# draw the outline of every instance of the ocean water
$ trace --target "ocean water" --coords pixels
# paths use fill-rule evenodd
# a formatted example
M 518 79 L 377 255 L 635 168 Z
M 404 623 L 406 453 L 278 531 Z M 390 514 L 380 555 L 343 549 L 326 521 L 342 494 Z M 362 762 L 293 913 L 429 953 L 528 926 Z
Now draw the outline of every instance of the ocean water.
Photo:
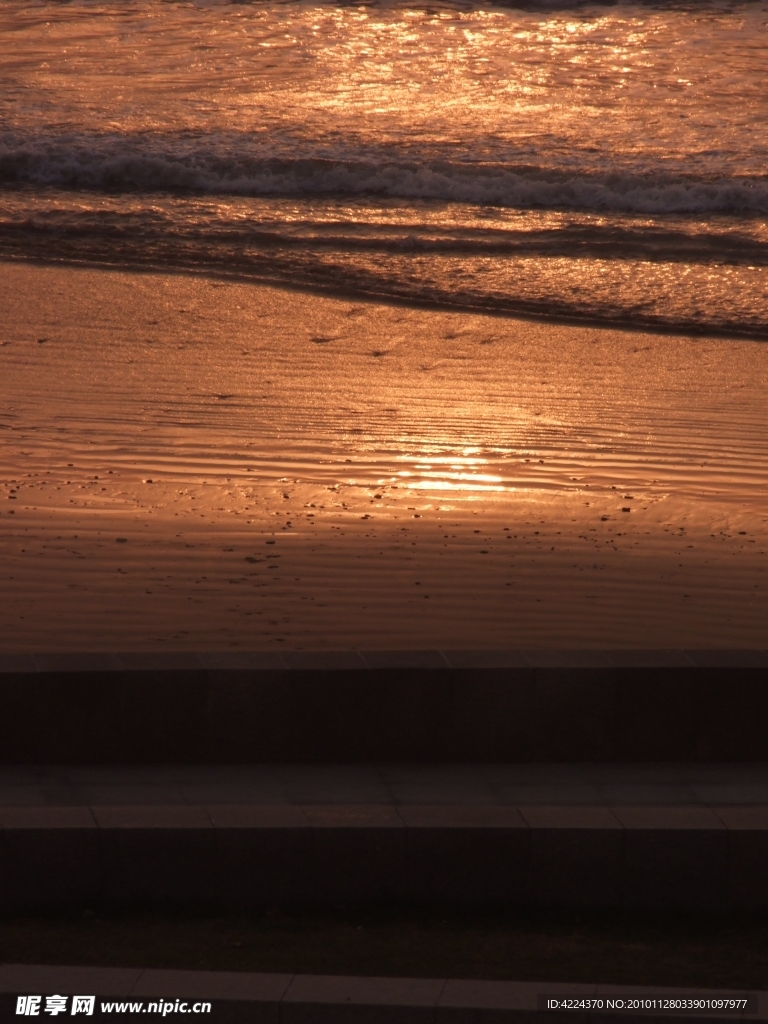
M 441 307 L 762 338 L 768 331 L 768 2 L 725 0 L 689 3 L 411 3 L 322 4 L 307 2 L 7 2 L 0 7 L 0 258 L 191 271 Z

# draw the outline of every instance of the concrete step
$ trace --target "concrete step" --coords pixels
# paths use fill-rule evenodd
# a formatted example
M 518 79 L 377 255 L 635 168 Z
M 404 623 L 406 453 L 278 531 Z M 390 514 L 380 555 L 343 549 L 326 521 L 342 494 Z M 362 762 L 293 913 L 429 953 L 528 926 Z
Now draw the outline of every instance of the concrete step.
M 66 996 L 66 1014 L 71 1017 L 73 996 L 94 996 L 93 1018 L 135 1020 L 136 1012 L 175 1019 L 179 1013 L 196 1014 L 204 1021 L 258 1024 L 511 1024 L 579 1022 L 646 1019 L 657 1015 L 700 1019 L 706 1017 L 708 1024 L 742 1019 L 760 1021 L 768 1019 L 768 993 L 714 990 L 558 983 L 260 974 L 27 965 L 0 965 L 0 1020 L 16 1020 L 17 999 L 40 995 L 40 1017 L 44 1012 L 46 995 Z M 548 1009 L 554 1002 L 560 1006 L 566 998 L 575 1001 L 574 1010 Z M 668 1008 L 665 1013 L 647 1009 L 660 1004 Z M 133 1009 L 120 1013 L 119 1004 L 133 1004 Z
M 220 763 L 408 761 L 477 762 L 768 760 L 768 652 L 764 651 L 425 651 L 341 652 L 0 655 L 0 763 Z
M 0 770 L 0 910 L 142 906 L 247 908 L 388 903 L 475 906 L 521 905 L 626 908 L 754 909 L 768 907 L 768 764 L 680 764 L 336 765 L 7 767 Z

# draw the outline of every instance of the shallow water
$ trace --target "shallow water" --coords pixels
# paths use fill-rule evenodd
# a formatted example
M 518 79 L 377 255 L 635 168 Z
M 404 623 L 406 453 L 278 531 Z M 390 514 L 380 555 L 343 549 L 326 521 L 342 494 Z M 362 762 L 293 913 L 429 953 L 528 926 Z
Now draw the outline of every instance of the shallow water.
M 468 309 L 768 337 L 768 2 L 745 3 L 485 6 L 468 4 L 330 6 L 306 3 L 12 3 L 0 15 L 0 256 L 192 270 Z

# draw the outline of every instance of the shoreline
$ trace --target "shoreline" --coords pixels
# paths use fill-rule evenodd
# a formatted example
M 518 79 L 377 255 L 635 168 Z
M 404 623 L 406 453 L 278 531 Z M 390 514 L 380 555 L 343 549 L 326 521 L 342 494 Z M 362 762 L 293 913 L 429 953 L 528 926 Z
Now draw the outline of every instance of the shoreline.
M 480 316 L 507 321 L 623 332 L 635 334 L 763 343 L 768 342 L 768 326 L 755 331 L 744 331 L 734 327 L 728 329 L 651 321 L 580 317 L 563 313 L 520 309 L 504 310 L 466 304 L 456 305 L 440 301 L 366 292 L 361 289 L 346 290 L 340 287 L 296 283 L 289 280 L 256 276 L 243 273 L 218 271 L 213 268 L 171 267 L 146 263 L 106 263 L 102 260 L 72 260 L 0 253 L 0 267 L 4 264 L 16 265 L 20 264 L 58 269 L 100 271 L 115 273 L 177 276 L 210 279 L 228 283 L 270 288 L 306 296 L 438 313 Z
M 0 293 L 8 313 L 0 344 L 3 415 L 0 460 L 1 651 L 296 649 L 428 649 L 765 647 L 768 612 L 768 441 L 764 394 L 768 349 L 636 334 L 630 347 L 622 333 L 363 303 L 184 275 L 136 274 L 2 263 Z

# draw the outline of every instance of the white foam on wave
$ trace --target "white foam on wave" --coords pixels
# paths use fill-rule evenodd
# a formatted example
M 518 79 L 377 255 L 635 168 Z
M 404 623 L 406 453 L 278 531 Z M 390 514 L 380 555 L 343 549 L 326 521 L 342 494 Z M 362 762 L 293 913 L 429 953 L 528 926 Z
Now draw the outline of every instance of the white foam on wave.
M 136 140 L 117 139 L 106 145 L 103 140 L 41 141 L 0 141 L 0 179 L 1 183 L 115 191 L 128 190 L 269 196 L 369 195 L 407 199 L 426 199 L 521 208 L 543 207 L 645 214 L 699 214 L 714 213 L 753 215 L 768 214 L 768 177 L 720 177 L 713 180 L 648 171 L 603 173 L 485 163 L 403 160 L 338 160 L 318 156 L 282 157 L 221 153 L 205 146 L 183 151 L 142 149 Z

